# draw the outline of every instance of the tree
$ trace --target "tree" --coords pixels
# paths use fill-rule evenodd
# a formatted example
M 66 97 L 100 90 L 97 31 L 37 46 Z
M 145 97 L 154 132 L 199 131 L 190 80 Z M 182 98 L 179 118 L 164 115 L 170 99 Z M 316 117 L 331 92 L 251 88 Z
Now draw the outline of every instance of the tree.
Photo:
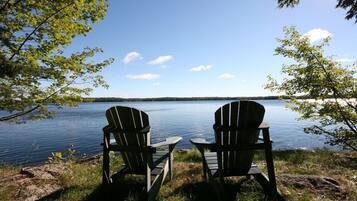
M 357 0 L 337 0 L 337 3 L 336 8 L 342 8 L 346 10 L 348 10 L 345 17 L 348 20 L 355 18 L 355 23 L 357 23 Z M 278 0 L 278 7 L 282 8 L 287 7 L 293 7 L 299 4 L 300 0 Z
M 92 87 L 107 86 L 99 72 L 114 60 L 107 59 L 97 63 L 88 60 L 103 51 L 99 48 L 86 48 L 79 52 L 69 52 L 65 50 L 71 43 L 73 38 L 80 35 L 84 36 L 92 29 L 92 25 L 104 18 L 107 8 L 107 0 L 50 0 L 46 1 L 30 0 L 8 0 L 0 2 L 0 109 L 10 112 L 5 116 L 1 117 L 0 121 L 4 121 L 26 116 L 32 118 L 47 118 L 53 114 L 47 109 L 49 104 L 60 106 L 66 105 L 75 106 L 82 100 L 82 96 L 90 93 Z
M 275 49 L 275 54 L 294 60 L 295 62 L 283 65 L 282 72 L 287 77 L 280 83 L 271 76 L 268 76 L 268 81 L 266 88 L 279 93 L 286 94 L 289 98 L 289 108 L 300 113 L 302 119 L 309 119 L 318 121 L 317 125 L 311 127 L 305 128 L 305 132 L 323 135 L 327 136 L 328 142 L 332 145 L 341 145 L 346 148 L 357 150 L 357 78 L 356 74 L 357 70 L 357 63 L 347 66 L 335 61 L 332 57 L 328 57 L 324 56 L 324 47 L 329 44 L 330 38 L 327 38 L 316 44 L 311 44 L 309 38 L 303 36 L 293 27 L 289 28 L 284 28 L 285 38 L 278 40 L 280 46 Z M 295 97 L 302 95 L 312 99 L 298 99 Z

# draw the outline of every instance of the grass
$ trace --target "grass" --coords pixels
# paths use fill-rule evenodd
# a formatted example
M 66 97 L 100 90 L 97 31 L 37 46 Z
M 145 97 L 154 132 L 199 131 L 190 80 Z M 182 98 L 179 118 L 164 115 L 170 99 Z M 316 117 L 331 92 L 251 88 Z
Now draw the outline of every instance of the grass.
M 287 200 L 296 200 L 300 201 L 307 200 L 357 200 L 357 182 L 355 177 L 357 176 L 357 153 L 347 153 L 333 152 L 325 150 L 307 151 L 278 151 L 274 152 L 274 161 L 276 169 L 276 175 L 289 174 L 306 174 L 328 176 L 336 180 L 341 184 L 342 192 L 337 195 L 333 192 L 322 192 L 307 188 L 298 188 L 291 185 L 284 185 L 278 181 L 278 188 Z M 217 200 L 216 196 L 219 191 L 216 187 L 203 181 L 202 175 L 201 158 L 197 151 L 193 150 L 188 152 L 175 152 L 175 172 L 174 179 L 165 183 L 162 187 L 158 196 L 157 200 L 174 201 L 199 200 Z M 76 200 L 80 201 L 101 200 L 105 200 L 104 193 L 101 187 L 101 161 L 93 163 L 72 163 L 70 166 L 72 172 L 61 176 L 60 182 L 64 188 L 40 200 Z M 261 187 L 253 180 L 242 177 L 240 178 L 228 178 L 223 186 L 226 200 L 264 200 L 264 194 Z M 143 188 L 144 178 L 139 176 L 126 176 L 123 180 L 109 187 L 106 192 L 107 200 L 140 200 L 140 196 Z M 3 200 L 12 200 L 14 193 L 14 189 L 3 187 L 0 186 L 0 193 Z M 255 162 L 265 171 L 264 158 L 264 153 L 258 152 L 255 157 Z M 121 157 L 113 154 L 113 159 L 111 162 L 111 170 L 118 168 L 122 163 Z M 11 174 L 19 170 L 17 168 L 7 167 L 0 167 L 0 177 L 7 174 Z
M 16 190 L 14 187 L 15 186 L 6 186 L 0 185 L 0 193 L 1 197 L 0 201 L 2 198 L 4 201 L 7 200 L 12 200 L 13 196 L 13 195 Z M 0 182 L 2 178 L 13 175 L 19 172 L 20 168 L 12 166 L 7 165 L 4 165 L 0 166 Z

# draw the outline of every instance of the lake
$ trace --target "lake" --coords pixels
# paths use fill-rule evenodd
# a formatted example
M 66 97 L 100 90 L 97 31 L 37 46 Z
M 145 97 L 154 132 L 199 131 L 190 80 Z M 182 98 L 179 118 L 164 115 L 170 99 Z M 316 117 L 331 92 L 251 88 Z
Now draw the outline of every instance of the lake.
M 100 145 L 103 136 L 102 129 L 107 123 L 105 116 L 105 110 L 115 105 L 134 107 L 144 111 L 148 113 L 152 130 L 152 142 L 157 142 L 164 139 L 169 136 L 180 136 L 184 139 L 176 146 L 179 148 L 192 148 L 189 139 L 195 137 L 202 137 L 210 140 L 214 139 L 212 126 L 214 121 L 214 112 L 221 106 L 231 101 L 218 100 L 220 101 L 168 101 L 146 102 L 112 102 L 82 103 L 78 108 L 70 108 L 66 107 L 59 110 L 55 118 L 46 120 L 36 121 L 31 121 L 21 124 L 10 124 L 4 123 L 0 124 L 0 163 L 23 164 L 33 164 L 43 162 L 55 151 L 65 151 L 70 144 L 74 145 L 74 148 L 79 155 L 91 155 L 100 153 L 102 149 Z M 265 106 L 266 111 L 264 121 L 269 123 L 271 127 L 270 131 L 274 149 L 300 149 L 333 148 L 324 144 L 325 140 L 323 136 L 312 135 L 304 133 L 303 128 L 312 124 L 312 122 L 306 121 L 297 121 L 299 115 L 286 108 L 283 102 L 278 100 L 263 100 L 258 102 Z

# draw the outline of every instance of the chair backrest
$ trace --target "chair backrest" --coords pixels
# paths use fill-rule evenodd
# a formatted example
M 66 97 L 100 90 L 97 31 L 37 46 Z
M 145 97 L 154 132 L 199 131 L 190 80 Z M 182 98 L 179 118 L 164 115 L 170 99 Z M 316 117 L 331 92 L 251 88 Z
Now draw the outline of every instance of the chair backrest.
M 249 170 L 251 166 L 254 153 L 254 151 L 231 151 L 221 148 L 224 146 L 230 145 L 251 144 L 257 142 L 259 135 L 258 127 L 263 121 L 265 110 L 263 106 L 253 101 L 235 101 L 227 104 L 219 108 L 215 113 L 215 123 L 214 127 L 215 131 L 215 138 L 217 146 L 218 168 L 222 175 L 232 175 L 246 174 Z
M 118 132 L 114 132 L 113 134 L 117 144 L 120 146 L 125 146 L 144 147 L 150 145 L 150 131 L 144 133 L 138 132 L 142 129 L 149 126 L 149 117 L 145 112 L 138 110 L 134 108 L 119 106 L 115 106 L 107 110 L 106 113 L 107 120 L 110 126 L 118 130 Z M 129 169 L 133 172 L 146 172 L 146 165 L 145 154 L 141 153 L 137 153 L 121 151 L 122 158 Z

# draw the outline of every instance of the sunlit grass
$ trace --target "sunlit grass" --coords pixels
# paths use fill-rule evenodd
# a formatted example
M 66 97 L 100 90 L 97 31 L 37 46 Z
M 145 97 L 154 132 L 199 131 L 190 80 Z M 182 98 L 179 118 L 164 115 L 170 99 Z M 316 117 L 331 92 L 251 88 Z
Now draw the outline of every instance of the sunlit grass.
M 338 153 L 325 150 L 307 151 L 298 150 L 300 151 L 278 151 L 274 152 L 274 159 L 279 189 L 287 200 L 296 200 L 300 201 L 307 200 L 357 200 L 356 182 L 353 178 L 357 176 L 357 153 Z M 224 196 L 230 200 L 260 200 L 264 199 L 264 194 L 262 189 L 257 182 L 246 177 L 228 178 L 223 186 L 216 186 L 216 183 L 210 184 L 206 183 L 202 176 L 201 158 L 197 150 L 183 152 L 175 152 L 175 170 L 174 179 L 165 183 L 162 187 L 158 196 L 158 200 L 163 201 L 209 200 L 217 200 L 221 192 L 220 188 L 224 189 Z M 124 179 L 109 187 L 104 191 L 101 185 L 101 160 L 96 162 L 86 163 L 72 163 L 70 167 L 72 171 L 67 173 L 60 178 L 63 189 L 41 200 L 140 200 L 142 193 L 144 182 L 144 178 L 140 176 L 134 176 L 128 175 Z M 288 185 L 284 186 L 279 181 L 279 176 L 285 174 L 308 174 L 326 176 L 331 177 L 340 183 L 343 193 L 342 197 L 338 197 L 332 192 L 330 193 L 320 194 L 308 188 L 298 188 Z M 15 189 L 0 187 L 0 191 L 3 200 L 13 200 L 14 193 Z M 112 173 L 119 168 L 122 163 L 120 156 L 112 154 L 111 167 Z M 255 158 L 255 162 L 265 172 L 264 153 L 258 152 Z M 18 171 L 16 168 L 2 167 L 0 170 L 0 175 L 3 175 Z

